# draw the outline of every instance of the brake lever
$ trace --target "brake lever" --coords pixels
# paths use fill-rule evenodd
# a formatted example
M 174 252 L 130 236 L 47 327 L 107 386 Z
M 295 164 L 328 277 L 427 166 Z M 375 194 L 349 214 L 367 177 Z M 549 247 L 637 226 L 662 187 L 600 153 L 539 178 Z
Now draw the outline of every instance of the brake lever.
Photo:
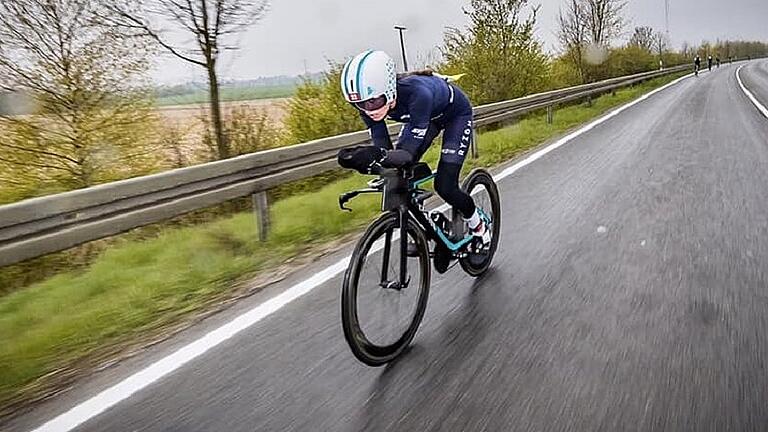
M 348 192 L 344 193 L 339 196 L 339 203 L 340 209 L 345 211 L 352 212 L 352 208 L 344 207 L 347 202 L 355 197 L 360 194 L 360 191 L 351 191 L 353 192 Z
M 360 194 L 376 193 L 380 193 L 382 191 L 377 188 L 366 188 L 368 189 L 363 189 L 344 193 L 339 196 L 339 205 L 341 209 L 347 211 L 351 212 L 353 210 L 343 205 Z

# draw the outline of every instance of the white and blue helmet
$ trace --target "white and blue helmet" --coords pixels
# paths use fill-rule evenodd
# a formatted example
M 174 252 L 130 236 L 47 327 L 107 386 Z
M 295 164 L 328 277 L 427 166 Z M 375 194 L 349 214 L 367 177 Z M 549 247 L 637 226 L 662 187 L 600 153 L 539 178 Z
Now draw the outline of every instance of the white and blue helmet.
M 355 56 L 344 65 L 341 74 L 341 89 L 346 100 L 351 103 L 358 103 L 385 95 L 388 103 L 396 98 L 396 79 L 395 62 L 389 55 L 382 51 L 367 50 Z

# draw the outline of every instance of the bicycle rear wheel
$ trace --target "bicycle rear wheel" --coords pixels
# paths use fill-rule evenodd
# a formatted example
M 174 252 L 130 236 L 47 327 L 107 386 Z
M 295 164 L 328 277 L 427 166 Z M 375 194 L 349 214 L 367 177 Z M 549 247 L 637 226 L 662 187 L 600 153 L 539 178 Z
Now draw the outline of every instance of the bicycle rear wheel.
M 430 267 L 428 243 L 424 232 L 410 219 L 407 230 L 408 239 L 416 245 L 417 255 L 406 259 L 409 282 L 406 287 L 398 287 L 400 271 L 400 240 L 395 234 L 401 232 L 398 212 L 388 212 L 372 223 L 358 243 L 353 253 L 350 264 L 345 274 L 342 289 L 342 322 L 345 338 L 357 359 L 370 366 L 381 366 L 393 360 L 403 352 L 415 335 L 426 309 L 430 282 Z
M 483 169 L 474 169 L 462 185 L 462 190 L 471 195 L 477 207 L 487 219 L 486 223 L 491 231 L 491 245 L 479 253 L 470 253 L 458 261 L 466 273 L 474 277 L 479 277 L 489 269 L 499 243 L 501 223 L 501 214 L 500 201 L 498 189 L 490 173 Z

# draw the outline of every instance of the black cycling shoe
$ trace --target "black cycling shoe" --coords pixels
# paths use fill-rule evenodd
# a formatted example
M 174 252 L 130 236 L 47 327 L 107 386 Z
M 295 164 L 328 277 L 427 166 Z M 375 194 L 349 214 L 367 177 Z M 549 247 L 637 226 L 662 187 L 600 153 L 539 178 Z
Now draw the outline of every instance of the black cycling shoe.
M 435 245 L 435 248 L 433 260 L 433 264 L 436 271 L 441 274 L 445 273 L 449 268 L 451 260 L 453 256 L 449 249 L 443 244 L 439 243 Z
M 429 255 L 433 258 L 434 269 L 440 274 L 445 273 L 448 269 L 451 261 L 452 255 L 449 249 L 439 242 L 435 247 L 434 252 Z M 409 257 L 418 257 L 419 255 L 418 250 L 415 243 L 409 241 L 407 245 L 407 250 L 406 255 Z

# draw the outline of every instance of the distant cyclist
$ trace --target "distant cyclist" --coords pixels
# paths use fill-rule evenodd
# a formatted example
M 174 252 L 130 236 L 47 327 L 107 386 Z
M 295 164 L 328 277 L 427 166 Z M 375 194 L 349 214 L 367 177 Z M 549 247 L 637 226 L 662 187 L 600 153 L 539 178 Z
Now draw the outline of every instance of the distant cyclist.
M 698 76 L 700 70 L 701 64 L 701 59 L 699 55 L 696 55 L 695 60 L 694 58 L 695 71 L 695 75 Z
M 721 64 L 721 60 L 719 56 L 719 54 L 716 58 L 716 62 L 717 68 L 720 68 Z
M 461 213 L 472 235 L 482 238 L 484 244 L 490 244 L 490 233 L 478 212 L 471 196 L 461 190 L 458 183 L 460 172 L 473 138 L 473 111 L 469 100 L 460 89 L 430 70 L 426 70 L 396 75 L 394 62 L 391 57 L 382 51 L 368 50 L 357 55 L 346 63 L 341 72 L 341 88 L 345 99 L 359 110 L 361 118 L 369 129 L 374 147 L 359 147 L 355 153 L 348 155 L 343 165 L 365 173 L 365 168 L 378 164 L 385 167 L 402 167 L 419 161 L 439 133 L 443 131 L 442 148 L 434 185 L 438 195 Z M 385 119 L 404 123 L 396 144 L 392 145 Z
M 711 55 L 709 55 L 708 58 L 708 69 L 711 73 L 713 63 L 713 59 Z

